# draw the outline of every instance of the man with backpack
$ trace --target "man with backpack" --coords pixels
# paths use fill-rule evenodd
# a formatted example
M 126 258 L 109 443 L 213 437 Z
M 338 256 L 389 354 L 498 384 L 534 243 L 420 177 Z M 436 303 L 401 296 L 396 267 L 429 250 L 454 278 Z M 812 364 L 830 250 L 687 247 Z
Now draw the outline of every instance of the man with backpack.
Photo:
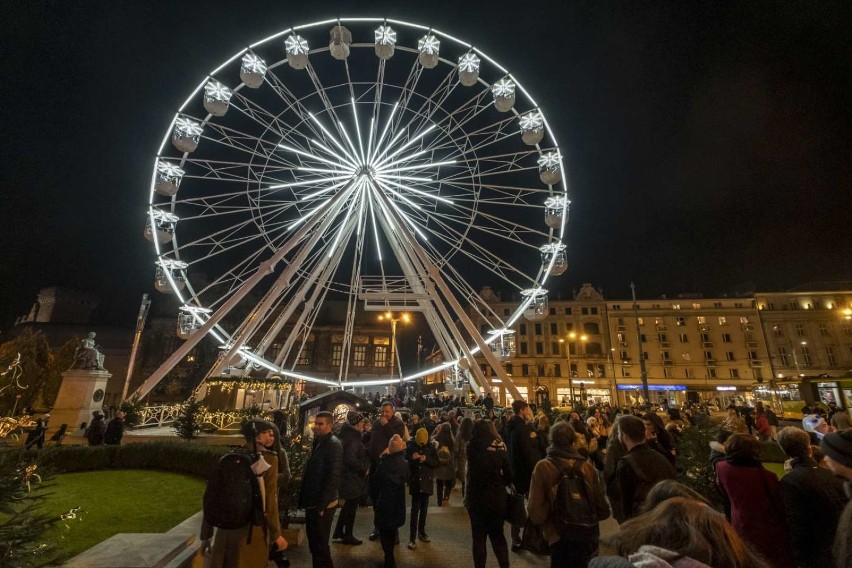
M 323 410 L 316 415 L 313 426 L 314 440 L 311 454 L 305 465 L 299 497 L 299 508 L 304 509 L 306 516 L 306 532 L 312 557 L 313 568 L 333 568 L 329 542 L 334 513 L 339 501 L 339 487 L 342 467 L 343 451 L 341 442 L 332 432 L 333 414 Z
M 616 479 L 621 497 L 622 515 L 626 521 L 634 516 L 650 490 L 656 483 L 664 479 L 677 479 L 677 470 L 664 455 L 650 447 L 646 442 L 646 428 L 642 419 L 635 416 L 624 415 L 617 419 L 620 441 L 626 452 L 616 465 Z
M 278 453 L 266 449 L 274 444 L 273 424 L 262 420 L 252 420 L 243 424 L 242 431 L 247 445 L 222 457 L 208 483 L 203 502 L 204 515 L 201 529 L 202 551 L 205 556 L 210 556 L 210 568 L 267 568 L 271 547 L 282 552 L 287 547 L 287 542 L 281 535 L 277 503 L 278 485 Z
M 600 533 L 599 522 L 610 517 L 610 510 L 597 478 L 597 472 L 593 464 L 583 457 L 574 447 L 576 433 L 568 422 L 559 421 L 550 428 L 549 435 L 551 443 L 547 450 L 547 457 L 539 461 L 533 470 L 529 492 L 528 515 L 531 522 L 542 527 L 543 535 L 550 545 L 551 559 L 551 568 L 586 567 L 590 559 L 596 555 Z

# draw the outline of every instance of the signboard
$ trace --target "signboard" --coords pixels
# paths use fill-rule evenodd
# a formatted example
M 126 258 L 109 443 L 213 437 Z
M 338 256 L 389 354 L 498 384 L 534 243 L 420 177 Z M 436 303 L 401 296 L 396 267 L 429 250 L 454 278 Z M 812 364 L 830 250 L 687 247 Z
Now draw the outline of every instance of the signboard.
M 716 389 L 718 391 L 736 391 L 738 387 L 732 386 L 717 386 Z
M 687 387 L 684 385 L 648 385 L 649 391 L 686 391 Z M 634 385 L 618 384 L 617 387 L 618 390 L 641 390 L 643 385 Z

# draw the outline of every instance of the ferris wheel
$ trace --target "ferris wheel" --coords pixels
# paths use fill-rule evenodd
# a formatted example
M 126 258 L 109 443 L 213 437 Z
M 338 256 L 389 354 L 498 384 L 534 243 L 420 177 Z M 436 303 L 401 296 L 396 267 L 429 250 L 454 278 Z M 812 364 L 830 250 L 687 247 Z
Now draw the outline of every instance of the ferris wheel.
M 144 396 L 208 333 L 221 345 L 221 354 L 208 377 L 238 367 L 242 373 L 265 372 L 335 387 L 379 384 L 383 382 L 350 380 L 352 340 L 357 333 L 356 308 L 379 311 L 404 309 L 422 314 L 445 358 L 440 368 L 466 368 L 476 392 L 491 390 L 473 356 L 481 352 L 516 398 L 519 394 L 500 364 L 515 353 L 511 327 L 519 318 L 542 319 L 548 314 L 546 280 L 567 270 L 563 239 L 569 208 L 562 159 L 553 131 L 541 109 L 514 75 L 479 49 L 429 27 L 389 19 L 355 18 L 330 20 L 287 29 L 239 51 L 207 75 L 175 114 L 154 160 L 145 233 L 156 251 L 155 288 L 180 300 L 178 331 L 185 342 L 136 392 Z M 332 375 L 314 376 L 300 369 L 299 356 L 325 303 L 334 301 L 348 306 L 340 362 Z M 523 300 L 513 313 L 497 313 L 480 294 L 483 284 Z M 435 370 L 431 369 L 401 378 L 411 381 Z M 487 321 L 492 329 L 476 327 L 473 320 Z

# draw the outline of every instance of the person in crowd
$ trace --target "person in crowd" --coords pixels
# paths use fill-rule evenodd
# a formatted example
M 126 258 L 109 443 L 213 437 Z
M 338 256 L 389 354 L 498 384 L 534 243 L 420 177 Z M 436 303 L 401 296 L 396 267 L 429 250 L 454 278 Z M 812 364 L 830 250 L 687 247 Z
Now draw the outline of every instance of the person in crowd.
M 703 503 L 709 506 L 711 506 L 707 499 L 695 490 L 674 480 L 669 479 L 665 479 L 653 486 L 640 507 L 642 513 L 653 510 L 659 504 L 669 499 L 676 497 L 681 497 Z
M 762 441 L 767 441 L 773 439 L 772 434 L 772 430 L 762 405 L 759 404 L 751 413 L 754 421 L 754 425 L 753 429 L 756 436 Z
M 202 524 L 200 537 L 202 554 L 208 558 L 207 566 L 211 568 L 267 568 L 270 546 L 274 545 L 279 550 L 286 550 L 288 543 L 281 533 L 277 498 L 272 497 L 278 495 L 279 462 L 277 453 L 271 449 L 275 444 L 274 424 L 261 420 L 253 420 L 244 423 L 241 428 L 241 432 L 246 442 L 244 449 L 248 455 L 253 455 L 257 457 L 251 468 L 262 487 L 261 496 L 264 523 L 260 525 L 249 524 L 233 529 L 214 528 L 206 518 L 202 520 Z
M 490 539 L 492 548 L 500 568 L 509 568 L 508 548 L 504 533 L 504 519 L 506 512 L 506 487 L 512 483 L 512 471 L 505 445 L 499 437 L 492 421 L 483 419 L 473 425 L 471 441 L 467 445 L 467 477 L 464 501 L 471 523 L 474 568 L 485 568 L 487 555 L 486 540 Z
M 398 411 L 394 413 L 394 417 L 403 424 L 403 433 L 402 437 L 403 441 L 407 443 L 411 438 L 410 431 L 407 426 L 406 422 L 403 419 L 402 414 Z
M 374 474 L 379 464 L 380 458 L 384 453 L 391 438 L 396 434 L 402 439 L 406 433 L 404 423 L 395 417 L 395 408 L 391 402 L 385 402 L 381 404 L 379 418 L 374 421 L 370 430 L 368 452 L 370 460 L 370 466 L 368 482 L 371 500 L 375 503 L 379 488 L 376 484 Z M 369 537 L 372 542 L 379 538 L 378 525 L 374 524 L 374 528 Z M 375 520 L 375 509 L 374 511 L 374 522 Z
M 439 466 L 438 451 L 436 444 L 430 442 L 428 433 L 425 428 L 420 427 L 417 431 L 413 440 L 409 442 L 405 457 L 409 464 L 410 471 L 409 484 L 409 492 L 411 496 L 411 503 L 410 536 L 408 548 L 412 550 L 416 548 L 416 541 L 418 537 L 423 542 L 430 542 L 430 538 L 426 532 L 426 523 L 429 500 L 434 491 L 435 481 L 435 470 Z
M 615 475 L 619 489 L 622 511 L 622 516 L 625 520 L 633 517 L 651 489 L 656 483 L 664 479 L 676 479 L 677 473 L 674 467 L 667 458 L 647 444 L 645 423 L 638 417 L 624 415 L 617 420 L 620 441 L 627 453 L 618 461 Z
M 330 552 L 329 541 L 334 513 L 339 501 L 339 489 L 343 456 L 343 448 L 341 442 L 332 432 L 333 416 L 330 412 L 322 411 L 316 415 L 312 429 L 314 436 L 311 453 L 305 465 L 302 477 L 302 483 L 299 496 L 299 508 L 305 510 L 306 532 L 314 568 L 333 568 L 333 563 Z
M 25 443 L 25 449 L 28 450 L 34 446 L 41 450 L 45 441 L 45 437 L 50 417 L 50 413 L 45 413 L 37 420 L 34 428 L 28 433 Z
M 421 424 L 427 431 L 431 435 L 434 431 L 436 427 L 436 422 L 435 424 L 433 412 L 427 411 L 423 419 Z
M 415 399 L 411 407 L 412 411 L 418 416 L 422 416 L 425 414 L 427 407 L 427 403 L 421 390 L 416 393 Z
M 616 477 L 617 465 L 626 452 L 619 439 L 618 418 L 611 428 L 604 462 L 603 477 L 606 493 L 611 505 L 613 517 L 620 523 L 624 522 L 623 509 L 620 490 Z
M 283 517 L 286 513 L 288 504 L 289 494 L 287 490 L 291 480 L 291 471 L 289 463 L 289 457 L 285 449 L 280 429 L 277 424 L 273 421 L 273 444 L 266 449 L 275 453 L 278 459 L 278 477 L 277 481 L 278 493 L 277 501 L 279 515 Z
M 343 449 L 339 493 L 339 497 L 343 502 L 333 535 L 334 542 L 350 545 L 359 545 L 363 542 L 356 538 L 353 533 L 355 519 L 359 502 L 367 493 L 366 477 L 369 466 L 369 459 L 366 447 L 363 442 L 363 431 L 367 421 L 363 414 L 353 410 L 348 412 L 346 421 L 340 429 L 339 438 Z
M 831 426 L 833 426 L 837 430 L 844 430 L 852 428 L 852 420 L 847 410 L 840 410 L 834 414 L 830 421 Z
M 596 511 L 599 521 L 610 517 L 610 509 L 597 478 L 597 472 L 594 466 L 576 451 L 574 447 L 576 437 L 573 429 L 567 422 L 561 421 L 551 427 L 549 434 L 550 444 L 546 452 L 546 458 L 539 461 L 533 471 L 530 487 L 528 513 L 530 521 L 541 526 L 544 536 L 550 545 L 551 557 L 551 568 L 586 567 L 590 559 L 597 554 L 600 533 L 599 526 L 573 530 L 568 534 L 561 534 L 554 525 L 551 513 L 556 506 L 554 502 L 557 494 L 556 487 L 563 473 L 574 470 L 584 479 L 587 492 L 581 497 L 586 500 L 589 508 Z
M 537 437 L 538 452 L 541 458 L 545 458 L 549 444 L 550 446 L 549 435 L 551 424 L 547 415 L 543 413 L 540 413 L 535 419 L 535 430 Z
M 646 412 L 643 417 L 646 430 L 646 439 L 651 447 L 659 451 L 669 460 L 672 465 L 675 465 L 676 457 L 677 454 L 675 440 L 671 432 L 667 430 L 660 416 L 653 412 Z
M 732 406 L 727 408 L 727 416 L 722 423 L 722 429 L 732 433 L 747 433 L 748 430 L 744 421 L 740 416 L 736 408 Z
M 848 429 L 827 434 L 821 441 L 821 448 L 827 467 L 836 475 L 845 480 L 844 489 L 847 499 L 852 499 L 852 430 Z M 839 519 L 833 547 L 833 567 L 838 568 L 847 568 L 852 565 L 852 500 L 849 500 L 845 506 Z
M 820 446 L 820 442 L 831 430 L 831 428 L 823 417 L 818 414 L 809 414 L 804 417 L 802 422 L 804 430 L 810 434 L 812 444 L 816 446 Z
M 539 453 L 538 435 L 531 425 L 533 415 L 528 403 L 522 400 L 514 400 L 512 404 L 514 415 L 506 426 L 508 437 L 508 453 L 512 469 L 514 491 L 526 497 L 528 495 L 530 481 L 534 467 L 541 457 Z M 517 552 L 521 550 L 521 540 L 520 527 L 511 525 L 512 551 Z
M 456 467 L 453 452 L 455 446 L 455 442 L 452 433 L 451 427 L 449 422 L 443 422 L 436 427 L 431 437 L 434 444 L 437 449 L 438 464 L 434 472 L 437 488 L 437 494 L 436 499 L 438 506 L 449 507 L 449 501 L 452 489 L 454 485 L 456 474 Z
M 591 568 L 772 568 L 751 550 L 721 514 L 702 502 L 679 496 L 666 499 L 649 511 L 621 524 L 619 531 L 611 540 L 619 555 L 593 558 L 589 564 Z
M 777 416 L 771 407 L 766 407 L 762 402 L 758 401 L 755 406 L 757 411 L 765 417 L 770 429 L 769 435 L 770 439 L 777 439 L 779 421 Z
M 106 427 L 104 438 L 104 443 L 107 445 L 120 445 L 124 432 L 124 426 L 125 412 L 119 410 L 116 414 L 114 418 L 110 420 Z
M 104 440 L 105 428 L 104 417 L 100 411 L 94 411 L 92 414 L 93 418 L 85 431 L 85 436 L 90 446 L 99 446 L 104 444 Z
M 483 406 L 487 412 L 493 410 L 494 406 L 494 400 L 491 392 L 488 392 L 485 397 L 483 401 Z
M 471 439 L 474 422 L 470 417 L 465 417 L 461 420 L 458 433 L 455 438 L 454 454 L 456 467 L 456 478 L 461 484 L 461 492 L 463 497 L 465 492 L 467 467 L 466 446 Z
M 781 498 L 779 482 L 775 474 L 763 468 L 759 460 L 760 444 L 755 437 L 747 434 L 734 434 L 725 443 L 726 458 L 716 463 L 717 483 L 724 498 L 730 502 L 731 522 L 738 534 L 752 546 L 776 568 L 795 567 Z
M 405 486 L 409 478 L 409 467 L 404 457 L 406 446 L 401 436 L 394 434 L 388 442 L 388 446 L 380 457 L 379 464 L 375 474 L 378 490 L 374 504 L 374 508 L 376 512 L 376 522 L 380 535 L 380 540 L 384 555 L 384 568 L 396 568 L 396 563 L 394 553 L 395 544 L 399 541 L 398 529 L 405 524 L 406 511 Z
M 819 467 L 813 456 L 813 451 L 808 434 L 799 428 L 787 427 L 779 431 L 778 442 L 791 461 L 791 471 L 780 480 L 780 489 L 796 562 L 800 568 L 813 568 L 830 566 L 832 562 L 831 549 L 840 516 L 846 502 L 842 481 L 825 468 Z

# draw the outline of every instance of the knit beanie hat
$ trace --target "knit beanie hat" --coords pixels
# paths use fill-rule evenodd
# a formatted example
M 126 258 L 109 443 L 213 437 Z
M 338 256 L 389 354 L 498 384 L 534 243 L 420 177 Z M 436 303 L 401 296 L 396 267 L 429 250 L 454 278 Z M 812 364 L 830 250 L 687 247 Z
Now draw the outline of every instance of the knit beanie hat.
M 844 430 L 827 434 L 822 440 L 820 446 L 822 452 L 836 462 L 846 467 L 852 468 L 852 430 Z
M 426 429 L 421 427 L 416 431 L 415 436 L 415 441 L 418 445 L 422 446 L 426 445 L 429 439 L 429 435 Z
M 350 425 L 354 426 L 358 424 L 364 420 L 364 416 L 359 412 L 351 410 L 347 414 L 347 420 Z
M 395 434 L 390 440 L 388 445 L 389 453 L 392 454 L 405 450 L 405 443 L 399 435 Z

